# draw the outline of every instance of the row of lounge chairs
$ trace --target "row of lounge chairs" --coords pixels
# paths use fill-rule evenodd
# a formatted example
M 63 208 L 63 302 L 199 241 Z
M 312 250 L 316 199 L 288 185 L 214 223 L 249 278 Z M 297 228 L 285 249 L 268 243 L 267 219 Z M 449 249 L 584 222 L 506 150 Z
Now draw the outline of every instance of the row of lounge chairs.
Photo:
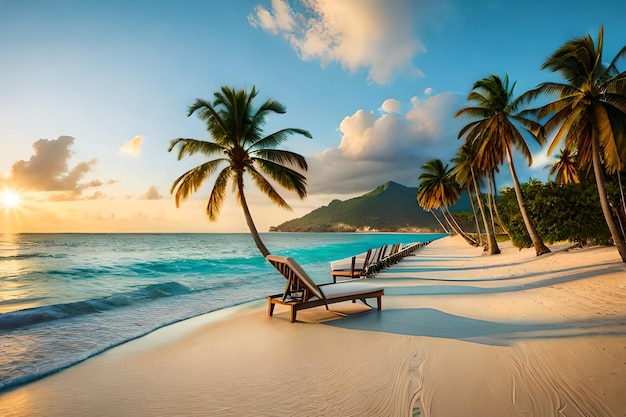
M 352 257 L 330 262 L 330 267 L 334 283 L 340 279 L 345 278 L 350 279 L 371 277 L 385 268 L 390 266 L 398 262 L 403 258 L 414 253 L 418 249 L 431 242 L 418 242 L 406 245 L 399 244 L 388 245 L 384 245 L 378 248 L 370 249 L 366 252 Z
M 429 242 L 422 242 L 403 246 L 399 244 L 390 246 L 386 245 L 379 248 L 369 250 L 367 253 L 348 258 L 349 267 L 344 269 L 337 269 L 332 271 L 333 277 L 333 283 L 317 285 L 297 262 L 292 258 L 269 254 L 265 259 L 287 279 L 284 293 L 267 296 L 268 304 L 268 316 L 273 315 L 276 304 L 290 307 L 290 318 L 292 323 L 296 321 L 297 311 L 324 305 L 328 311 L 328 305 L 334 303 L 360 300 L 367 305 L 366 299 L 375 298 L 377 301 L 377 310 L 382 311 L 382 297 L 384 293 L 384 288 L 361 281 L 357 282 L 345 280 L 337 283 L 337 277 L 362 278 L 371 276 L 377 272 L 411 254 Z M 335 261 L 334 265 L 339 268 L 341 261 Z M 345 271 L 349 271 L 349 273 L 342 275 Z

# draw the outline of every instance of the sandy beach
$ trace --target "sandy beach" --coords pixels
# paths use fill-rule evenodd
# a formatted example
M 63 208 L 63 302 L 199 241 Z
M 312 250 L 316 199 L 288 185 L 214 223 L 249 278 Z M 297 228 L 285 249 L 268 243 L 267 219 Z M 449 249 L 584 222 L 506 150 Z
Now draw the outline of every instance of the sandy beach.
M 113 349 L 59 373 L 0 394 L 0 416 L 435 416 L 565 416 L 626 416 L 626 266 L 614 248 L 601 247 L 566 250 L 569 245 L 554 245 L 552 254 L 536 257 L 533 249 L 520 250 L 502 242 L 502 255 L 484 257 L 480 248 L 469 247 L 458 237 L 445 237 L 425 247 L 369 280 L 385 287 L 382 312 L 347 302 L 298 312 L 298 323 L 290 323 L 288 309 L 277 305 L 273 318 L 267 316 L 265 299 L 223 310 L 169 326 Z M 277 291 L 283 287 L 283 278 L 277 273 Z

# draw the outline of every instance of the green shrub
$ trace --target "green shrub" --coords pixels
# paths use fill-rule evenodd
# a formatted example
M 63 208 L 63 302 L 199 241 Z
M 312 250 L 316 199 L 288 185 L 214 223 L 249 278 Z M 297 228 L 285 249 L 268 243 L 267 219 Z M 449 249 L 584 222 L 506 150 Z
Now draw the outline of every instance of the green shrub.
M 537 180 L 532 180 L 521 185 L 525 203 L 529 214 L 540 236 L 547 245 L 559 241 L 567 241 L 578 242 L 585 245 L 600 244 L 608 244 L 610 240 L 610 235 L 603 216 L 594 182 L 587 180 L 577 184 L 558 184 L 551 181 L 544 184 Z M 532 246 L 532 242 L 526 230 L 513 189 L 508 187 L 502 193 L 498 202 L 498 209 L 511 235 L 512 244 L 520 248 Z

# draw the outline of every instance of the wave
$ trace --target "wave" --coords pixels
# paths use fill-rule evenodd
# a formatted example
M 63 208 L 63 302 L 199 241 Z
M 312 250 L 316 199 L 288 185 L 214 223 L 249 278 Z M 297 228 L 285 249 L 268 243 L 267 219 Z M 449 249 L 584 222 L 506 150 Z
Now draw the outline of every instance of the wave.
M 116 294 L 102 298 L 68 303 L 44 306 L 15 311 L 0 315 L 0 330 L 8 331 L 41 323 L 64 319 L 82 315 L 98 313 L 114 309 L 168 297 L 187 294 L 195 291 L 177 282 L 165 282 L 167 283 L 154 284 L 129 292 Z
M 52 268 L 45 270 L 37 271 L 37 275 L 44 275 L 67 277 L 76 277 L 80 279 L 99 278 L 106 276 L 121 276 L 126 277 L 130 275 L 146 277 L 162 277 L 174 274 L 189 276 L 206 276 L 221 273 L 225 273 L 230 270 L 239 271 L 243 268 L 256 268 L 264 263 L 263 259 L 230 258 L 226 259 L 207 259 L 178 258 L 165 260 L 143 261 L 103 265 L 102 264 L 57 268 Z
M 19 253 L 21 254 L 9 255 L 0 255 L 0 262 L 3 261 L 27 259 L 38 258 L 67 258 L 67 254 L 57 254 L 35 253 Z

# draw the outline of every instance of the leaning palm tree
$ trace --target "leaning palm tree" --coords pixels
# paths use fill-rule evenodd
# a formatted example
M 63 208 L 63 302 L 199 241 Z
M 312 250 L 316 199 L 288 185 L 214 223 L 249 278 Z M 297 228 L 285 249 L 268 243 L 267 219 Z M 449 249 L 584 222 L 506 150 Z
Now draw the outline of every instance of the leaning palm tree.
M 291 191 L 295 191 L 301 199 L 306 197 L 306 179 L 302 172 L 308 168 L 304 157 L 296 153 L 274 148 L 286 140 L 291 134 L 300 134 L 309 138 L 313 137 L 307 130 L 288 128 L 266 135 L 262 131 L 267 116 L 272 113 L 284 114 L 286 110 L 285 106 L 275 100 L 269 99 L 258 108 L 254 108 L 252 103 L 258 92 L 254 86 L 249 94 L 246 89 L 240 90 L 222 87 L 220 92 L 215 92 L 213 103 L 198 98 L 189 108 L 188 117 L 197 112 L 199 118 L 205 122 L 212 141 L 183 138 L 173 139 L 167 151 L 171 151 L 178 146 L 178 159 L 196 154 L 200 154 L 207 157 L 215 157 L 184 173 L 173 182 L 170 192 L 174 193 L 177 207 L 201 186 L 203 182 L 213 174 L 217 174 L 206 208 L 206 212 L 210 221 L 216 221 L 224 202 L 227 184 L 231 181 L 254 241 L 264 257 L 270 253 L 262 241 L 251 216 L 244 193 L 244 172 L 250 176 L 254 184 L 276 204 L 281 207 L 291 209 L 287 202 L 279 195 L 271 181 Z M 222 165 L 226 166 L 218 172 Z
M 450 228 L 463 237 L 470 245 L 477 246 L 477 242 L 466 234 L 462 230 L 450 212 L 448 207 L 457 202 L 460 197 L 461 188 L 452 175 L 448 165 L 444 165 L 440 159 L 435 159 L 426 162 L 421 168 L 423 172 L 419 177 L 419 181 L 417 199 L 419 205 L 426 210 L 438 209 L 439 208 Z
M 512 151 L 513 146 L 519 150 L 527 160 L 528 165 L 532 165 L 532 154 L 519 129 L 518 125 L 533 135 L 541 145 L 544 139 L 540 124 L 534 121 L 515 113 L 517 106 L 517 102 L 512 100 L 515 83 L 509 89 L 509 81 L 506 75 L 503 81 L 497 74 L 476 82 L 466 100 L 475 104 L 461 109 L 454 116 L 467 116 L 476 119 L 462 128 L 459 134 L 459 138 L 466 136 L 466 142 L 476 149 L 476 161 L 480 170 L 491 172 L 506 158 L 510 169 L 517 201 L 527 230 L 535 248 L 536 254 L 540 255 L 550 252 L 540 237 L 528 213 L 524 202 L 521 188 L 514 165 Z
M 587 166 L 592 165 L 604 217 L 615 245 L 623 261 L 626 262 L 626 243 L 613 218 L 605 187 L 604 168 L 609 173 L 619 173 L 626 163 L 626 72 L 618 72 L 615 62 L 621 57 L 626 57 L 625 45 L 607 67 L 603 61 L 603 29 L 601 25 L 596 45 L 589 34 L 581 38 L 574 38 L 564 44 L 545 61 L 541 68 L 560 73 L 566 83 L 545 82 L 523 95 L 520 99 L 529 101 L 543 95 L 559 94 L 557 99 L 536 109 L 527 110 L 526 113 L 535 115 L 540 118 L 549 117 L 544 126 L 547 132 L 556 132 L 548 151 L 550 155 L 563 139 L 567 149 L 576 149 L 579 166 Z
M 477 180 L 473 166 L 474 165 L 472 149 L 467 144 L 463 144 L 457 151 L 456 156 L 450 160 L 455 164 L 452 169 L 451 173 L 459 184 L 464 184 L 468 193 L 476 226 L 479 246 L 482 246 L 482 235 L 477 213 L 472 194 L 472 189 L 475 189 L 476 202 L 480 212 L 487 238 L 487 245 L 485 248 L 490 254 L 499 253 L 499 249 L 497 249 L 497 244 L 493 230 L 489 225 L 485 212 L 483 199 L 479 184 Z

